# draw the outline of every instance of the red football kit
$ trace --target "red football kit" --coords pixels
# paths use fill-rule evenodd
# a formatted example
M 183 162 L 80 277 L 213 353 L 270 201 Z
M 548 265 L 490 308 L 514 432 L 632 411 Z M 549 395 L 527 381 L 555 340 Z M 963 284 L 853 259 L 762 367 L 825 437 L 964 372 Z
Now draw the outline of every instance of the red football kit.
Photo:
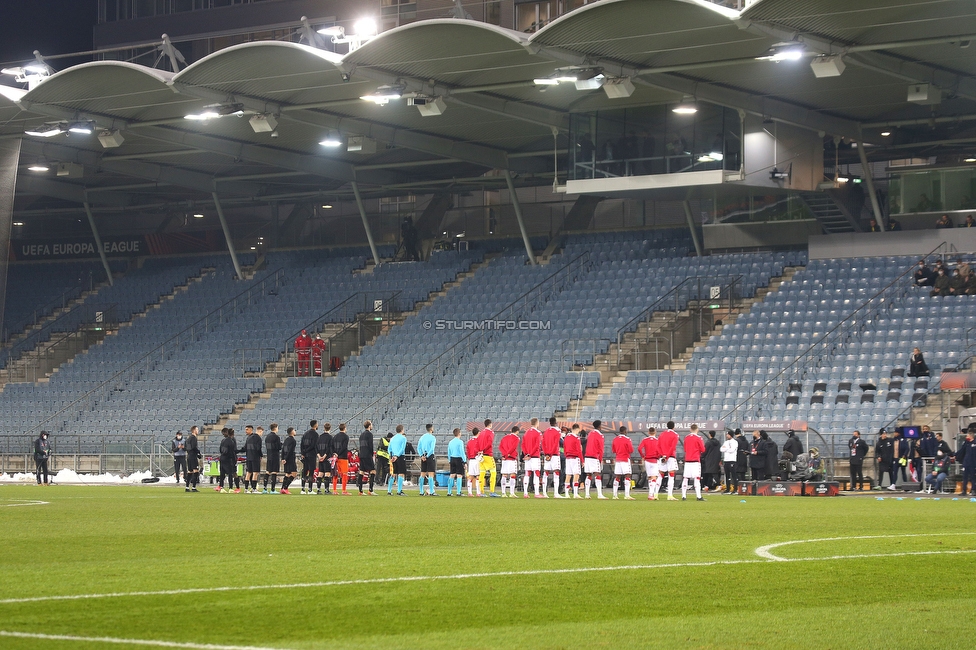
M 542 452 L 547 456 L 558 456 L 561 438 L 561 433 L 559 429 L 555 427 L 549 427 L 542 435 Z
M 705 452 L 705 447 L 701 438 L 695 434 L 688 434 L 683 441 L 683 447 L 685 455 L 685 462 L 700 462 L 701 454 Z
M 577 436 L 573 434 L 568 434 L 563 442 L 564 452 L 566 458 L 576 458 L 581 460 L 583 455 L 581 442 Z
M 478 437 L 472 437 L 466 444 L 466 449 L 467 459 L 470 460 L 475 459 L 480 451 L 481 442 Z
M 499 444 L 499 451 L 503 460 L 517 460 L 518 456 L 518 450 L 520 441 L 519 436 L 513 433 L 509 433 L 502 438 Z
M 667 458 L 675 457 L 678 441 L 678 437 L 677 433 L 667 428 L 666 430 L 662 431 L 658 439 L 658 444 L 660 457 Z
M 477 437 L 480 443 L 480 451 L 486 456 L 493 457 L 494 441 L 494 433 L 490 428 L 485 428 L 480 431 Z
M 604 436 L 597 430 L 595 429 L 590 431 L 587 437 L 586 456 L 588 458 L 602 459 L 604 452 Z
M 659 446 L 659 442 L 656 438 L 646 437 L 639 445 L 637 450 L 642 459 L 651 462 L 657 462 L 660 457 Z
M 625 462 L 629 461 L 634 450 L 632 442 L 627 435 L 620 434 L 615 437 L 612 443 L 611 449 L 616 462 Z
M 538 458 L 540 454 L 541 434 L 536 428 L 529 428 L 524 435 L 522 441 L 522 451 L 527 457 Z

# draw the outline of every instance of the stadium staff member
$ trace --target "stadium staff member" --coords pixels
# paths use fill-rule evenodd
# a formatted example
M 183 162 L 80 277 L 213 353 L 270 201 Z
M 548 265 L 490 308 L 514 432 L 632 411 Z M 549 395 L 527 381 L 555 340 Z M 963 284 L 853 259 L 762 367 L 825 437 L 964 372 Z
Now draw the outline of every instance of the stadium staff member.
M 185 473 L 186 481 L 185 492 L 198 492 L 199 476 L 199 461 L 202 457 L 198 444 L 198 438 L 199 426 L 192 426 L 185 445 L 187 464 L 187 468 Z
M 388 496 L 392 494 L 395 479 L 397 490 L 397 496 L 406 496 L 402 489 L 406 471 L 406 460 L 404 455 L 406 450 L 406 438 L 403 432 L 404 428 L 401 424 L 396 426 L 396 433 L 390 441 L 389 450 L 391 457 L 392 470 L 389 478 L 388 487 Z
M 390 474 L 391 468 L 389 446 L 391 440 L 393 436 L 393 432 L 388 432 L 385 436 L 380 438 L 377 448 L 376 454 L 377 474 L 377 483 L 381 485 L 385 484 Z
M 766 442 L 761 436 L 761 432 L 757 430 L 753 432 L 753 438 L 750 449 L 749 464 L 752 474 L 752 481 L 760 481 L 764 479 L 765 475 L 767 447 Z
M 43 475 L 43 485 L 49 485 L 49 478 L 48 463 L 51 453 L 51 449 L 49 439 L 49 435 L 47 431 L 41 431 L 39 436 L 34 443 L 34 458 L 36 466 L 36 479 L 38 485 L 42 484 L 42 475 Z
M 171 442 L 171 453 L 174 459 L 174 476 L 176 484 L 179 485 L 181 472 L 185 481 L 188 483 L 187 470 L 186 450 L 185 447 L 186 441 L 184 440 L 182 431 L 177 431 L 174 438 Z
M 867 443 L 861 439 L 859 431 L 855 430 L 848 442 L 850 463 L 850 477 L 851 481 L 850 488 L 852 491 L 856 489 L 860 492 L 863 488 L 863 461 L 869 450 Z

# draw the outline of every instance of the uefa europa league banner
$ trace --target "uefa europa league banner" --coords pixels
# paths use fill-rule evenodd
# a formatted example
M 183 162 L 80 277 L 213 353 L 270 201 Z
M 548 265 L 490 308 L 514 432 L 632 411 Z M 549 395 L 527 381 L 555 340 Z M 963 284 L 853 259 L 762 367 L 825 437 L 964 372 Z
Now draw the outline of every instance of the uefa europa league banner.
M 131 257 L 208 252 L 222 252 L 226 250 L 226 243 L 220 230 L 209 230 L 189 233 L 170 233 L 137 235 L 120 237 L 103 237 L 103 248 L 107 257 Z M 99 253 L 93 237 L 37 240 L 10 240 L 10 260 L 15 261 L 71 259 L 98 258 Z

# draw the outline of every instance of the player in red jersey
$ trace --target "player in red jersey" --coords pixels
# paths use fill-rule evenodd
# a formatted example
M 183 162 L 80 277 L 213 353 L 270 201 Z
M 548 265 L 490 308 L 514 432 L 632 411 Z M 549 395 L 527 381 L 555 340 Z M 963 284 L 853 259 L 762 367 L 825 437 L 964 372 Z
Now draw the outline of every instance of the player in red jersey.
M 683 447 L 685 457 L 684 462 L 683 477 L 681 490 L 682 500 L 686 500 L 687 491 L 689 478 L 693 479 L 696 496 L 698 501 L 704 501 L 701 490 L 701 456 L 705 451 L 704 443 L 698 433 L 698 426 L 694 424 L 690 426 L 690 433 L 684 438 Z
M 575 423 L 567 434 L 563 442 L 564 452 L 566 463 L 565 469 L 567 490 L 572 484 L 573 492 L 573 498 L 577 499 L 582 498 L 579 494 L 579 477 L 581 473 L 581 469 L 583 454 L 582 446 L 579 438 L 580 432 L 580 425 Z
M 621 426 L 612 443 L 611 449 L 614 456 L 614 466 L 613 499 L 618 499 L 618 491 L 621 480 L 623 480 L 625 489 L 624 500 L 634 500 L 630 495 L 631 479 L 631 456 L 634 450 L 633 443 L 628 435 L 626 426 Z
M 516 490 L 517 482 L 518 459 L 520 442 L 518 426 L 514 426 L 509 433 L 502 437 L 499 443 L 499 451 L 502 458 L 501 471 L 500 471 L 502 491 L 502 497 L 506 497 L 506 489 L 511 497 L 517 498 Z
M 531 418 L 530 427 L 525 433 L 522 440 L 522 451 L 524 459 L 523 490 L 523 498 L 529 498 L 528 487 L 530 476 L 534 478 L 535 498 L 543 498 L 540 493 L 541 447 L 542 435 L 538 428 L 538 418 Z
M 585 498 L 589 500 L 591 484 L 595 484 L 598 499 L 606 499 L 602 491 L 602 462 L 605 449 L 604 437 L 600 430 L 602 422 L 596 419 L 593 423 L 593 429 L 587 434 L 587 438 L 584 462 L 584 470 L 586 474 L 585 485 Z
M 560 494 L 560 443 L 562 438 L 560 429 L 556 427 L 556 417 L 550 417 L 549 426 L 542 435 L 542 452 L 545 461 L 542 482 L 542 498 L 548 498 L 547 490 L 549 471 L 553 472 L 554 492 L 554 498 L 564 498 Z
M 477 487 L 477 496 L 483 496 L 481 480 L 481 443 L 478 437 L 480 430 L 478 427 L 474 427 L 471 433 L 471 437 L 466 445 L 468 481 L 467 486 L 468 496 L 473 496 L 472 486 Z
M 659 471 L 662 476 L 667 472 L 668 478 L 668 501 L 674 501 L 678 500 L 673 496 L 674 478 L 677 467 L 676 451 L 678 442 L 678 436 L 674 429 L 675 425 L 673 421 L 669 421 L 666 428 L 659 436 L 658 443 L 660 456 L 658 464 Z
M 643 460 L 648 483 L 648 500 L 656 500 L 660 484 L 660 474 L 658 468 L 659 453 L 658 442 L 655 427 L 648 427 L 647 436 L 640 444 L 637 449 L 638 453 Z
M 497 473 L 493 455 L 494 441 L 494 433 L 491 428 L 491 419 L 484 419 L 484 427 L 478 435 L 481 446 L 481 467 L 480 471 L 482 479 L 482 492 L 491 496 L 500 496 L 493 491 L 497 482 L 496 473 Z

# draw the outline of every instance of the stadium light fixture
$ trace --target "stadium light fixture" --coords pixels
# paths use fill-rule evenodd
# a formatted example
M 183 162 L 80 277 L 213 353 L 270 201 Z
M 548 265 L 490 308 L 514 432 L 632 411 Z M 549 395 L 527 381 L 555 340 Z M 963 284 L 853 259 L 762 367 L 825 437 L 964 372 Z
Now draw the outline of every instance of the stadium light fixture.
M 196 213 L 192 215 L 194 216 L 193 217 L 197 219 L 200 219 L 204 218 L 205 215 L 201 213 Z
M 325 147 L 334 148 L 342 146 L 343 142 L 341 137 L 339 133 L 334 131 L 330 131 L 328 135 L 323 140 L 319 142 L 320 145 Z
M 320 207 L 323 209 L 331 209 L 334 207 L 330 204 L 325 204 Z
M 16 221 L 11 224 L 16 227 L 21 227 L 25 225 L 24 222 L 18 221 Z
M 26 136 L 27 135 L 38 137 L 53 137 L 61 134 L 67 131 L 67 124 L 58 122 L 60 123 L 47 123 L 35 129 L 25 131 Z
M 42 173 L 50 171 L 50 167 L 45 164 L 40 163 L 36 163 L 27 167 L 28 170 L 34 172 L 38 173 Z
M 365 17 L 358 20 L 354 24 L 354 28 L 356 32 L 357 36 L 374 36 L 378 33 L 378 29 L 376 21 L 369 17 Z
M 554 86 L 559 84 L 559 80 L 553 77 L 546 77 L 544 78 L 536 78 L 533 80 L 534 84 L 542 86 Z
M 765 60 L 777 63 L 787 61 L 799 61 L 806 53 L 805 49 L 802 44 L 790 42 L 786 43 L 778 43 L 772 46 L 766 54 L 755 59 L 758 60 Z
M 390 101 L 400 99 L 403 95 L 405 88 L 402 84 L 396 84 L 392 85 L 380 85 L 373 94 L 361 96 L 360 99 L 372 102 L 380 106 L 388 104 Z
M 333 25 L 316 31 L 320 34 L 325 35 L 333 37 L 343 37 L 345 34 L 345 30 L 343 26 L 339 25 Z
M 684 100 L 672 108 L 672 112 L 681 115 L 692 115 L 698 112 L 698 108 L 695 102 L 690 100 Z
M 883 137 L 888 137 L 891 135 L 891 131 L 889 130 L 884 130 L 886 131 L 882 131 L 880 135 Z
M 971 156 L 971 157 L 966 158 L 964 161 L 967 163 L 976 163 L 976 157 Z
M 38 84 L 50 76 L 51 70 L 46 64 L 41 61 L 37 61 L 21 66 L 17 66 L 0 69 L 0 74 L 14 76 L 15 83 L 26 83 L 31 90 Z
M 360 47 L 366 42 L 378 34 L 378 26 L 374 19 L 366 17 L 362 18 L 355 22 L 353 26 L 354 34 L 347 34 L 344 27 L 340 25 L 334 25 L 318 30 L 318 33 L 330 37 L 331 42 L 335 44 L 347 44 L 350 52 L 354 51 Z
M 74 122 L 68 125 L 68 132 L 83 135 L 90 135 L 94 133 L 94 126 L 92 122 L 86 121 L 80 121 L 78 122 Z
M 184 118 L 193 121 L 206 121 L 229 115 L 234 114 L 240 117 L 244 115 L 244 108 L 242 104 L 236 103 L 231 104 L 213 104 L 204 107 L 202 111 L 185 115 Z

